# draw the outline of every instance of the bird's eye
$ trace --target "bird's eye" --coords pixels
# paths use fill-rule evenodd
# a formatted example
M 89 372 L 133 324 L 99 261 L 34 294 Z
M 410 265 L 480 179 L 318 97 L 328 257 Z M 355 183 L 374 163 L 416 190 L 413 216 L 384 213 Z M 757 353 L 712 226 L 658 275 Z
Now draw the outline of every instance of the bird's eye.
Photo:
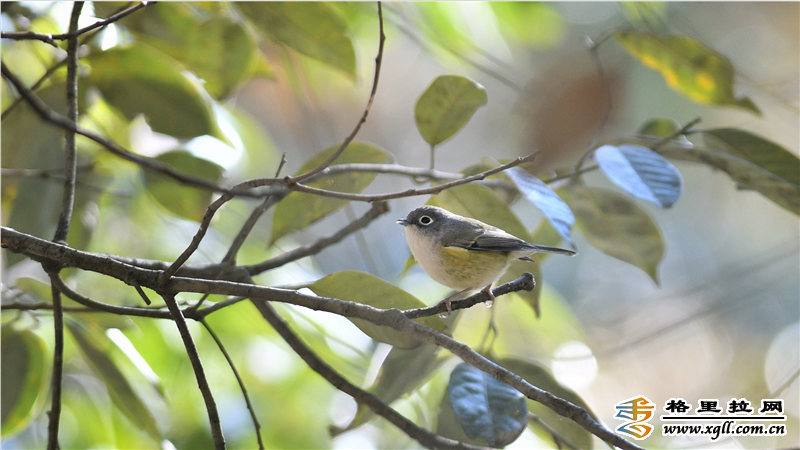
M 421 216 L 419 220 L 419 223 L 426 226 L 432 223 L 434 221 L 428 216 Z

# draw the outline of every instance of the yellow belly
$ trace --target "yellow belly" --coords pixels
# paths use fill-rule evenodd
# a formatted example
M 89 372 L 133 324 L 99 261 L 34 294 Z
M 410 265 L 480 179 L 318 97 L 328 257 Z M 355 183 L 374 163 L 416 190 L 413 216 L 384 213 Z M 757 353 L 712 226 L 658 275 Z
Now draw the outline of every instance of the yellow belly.
M 455 290 L 474 289 L 480 289 L 495 282 L 506 271 L 512 258 L 507 252 L 478 252 L 456 247 L 442 247 L 436 243 L 432 237 L 418 232 L 411 227 L 405 227 L 406 234 L 410 249 L 416 260 L 429 276 L 437 282 Z

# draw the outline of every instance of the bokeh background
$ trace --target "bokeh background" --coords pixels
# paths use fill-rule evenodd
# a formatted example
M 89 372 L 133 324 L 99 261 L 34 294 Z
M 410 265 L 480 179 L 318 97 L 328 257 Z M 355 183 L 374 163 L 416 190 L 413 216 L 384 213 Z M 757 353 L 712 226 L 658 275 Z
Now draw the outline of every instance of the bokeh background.
M 697 407 L 698 399 L 746 398 L 756 405 L 764 398 L 783 398 L 788 419 L 786 437 L 664 438 L 658 430 L 643 444 L 648 448 L 772 448 L 796 445 L 800 438 L 800 229 L 797 217 L 755 192 L 738 190 L 727 175 L 699 165 L 676 162 L 686 182 L 682 198 L 667 211 L 639 201 L 659 225 L 666 241 L 666 254 L 658 270 L 659 286 L 639 269 L 601 253 L 576 232 L 576 258 L 549 258 L 543 265 L 542 315 L 538 319 L 520 299 L 499 299 L 491 309 L 477 308 L 463 313 L 455 337 L 477 346 L 493 312 L 499 331 L 495 353 L 537 360 L 548 365 L 562 383 L 575 389 L 610 428 L 618 426 L 613 404 L 643 394 L 660 406 L 678 396 Z M 358 139 L 373 143 L 392 153 L 400 164 L 427 168 L 430 149 L 414 126 L 414 105 L 422 90 L 440 74 L 460 74 L 485 86 L 489 100 L 462 131 L 436 149 L 436 169 L 456 172 L 489 158 L 501 160 L 539 151 L 536 168 L 541 173 L 574 164 L 599 132 L 599 142 L 631 135 L 650 118 L 669 117 L 683 124 L 700 117 L 699 128 L 738 127 L 759 134 L 796 154 L 800 148 L 800 5 L 796 3 L 655 3 L 656 19 L 664 29 L 693 37 L 728 57 L 736 68 L 737 94 L 750 96 L 764 114 L 760 117 L 742 109 L 701 106 L 667 87 L 659 74 L 641 65 L 612 40 L 601 45 L 599 53 L 612 96 L 611 102 L 586 43 L 631 20 L 631 9 L 609 2 L 534 4 L 529 13 L 530 35 L 514 34 L 484 1 L 423 4 L 385 3 L 387 41 L 377 98 Z M 286 152 L 285 174 L 293 173 L 312 155 L 343 140 L 360 117 L 370 89 L 377 41 L 374 9 L 338 3 L 351 24 L 358 57 L 358 83 L 300 56 L 293 71 L 278 69 L 274 80 L 255 80 L 241 87 L 228 104 L 251 115 L 260 150 L 224 162 L 231 180 L 272 175 Z M 416 444 L 380 420 L 330 440 L 326 426 L 346 424 L 356 405 L 303 365 L 245 302 L 209 317 L 237 363 L 257 409 L 268 448 L 405 448 Z M 196 448 L 204 442 L 206 414 L 173 323 L 129 318 L 108 335 L 116 342 L 130 342 L 147 363 L 164 392 L 163 398 L 148 387 L 147 369 L 120 357 L 177 448 Z M 323 252 L 257 278 L 260 283 L 277 286 L 301 284 L 346 269 L 367 271 L 398 285 L 432 305 L 448 293 L 416 267 L 403 271 L 409 252 L 397 219 L 426 201 L 427 197 L 392 200 L 391 212 L 362 231 Z M 119 197 L 101 203 L 89 250 L 168 260 L 180 253 L 197 225 L 152 208 L 145 197 Z M 70 358 L 66 367 L 63 447 L 82 448 L 99 442 L 122 448 L 152 447 L 153 443 L 113 407 L 103 385 L 78 358 Z M 339 370 L 368 387 L 389 347 L 371 342 L 345 319 L 284 306 L 280 308 L 309 344 Z M 198 327 L 193 327 L 232 449 L 255 446 L 251 423 L 236 383 L 211 339 Z M 355 204 L 269 248 L 270 215 L 264 216 L 249 239 L 238 262 L 253 263 L 336 230 L 365 211 L 368 205 Z M 211 262 L 220 259 L 253 204 L 235 201 L 217 221 L 193 262 Z M 394 404 L 400 411 L 427 425 L 434 420 L 428 411 L 440 402 L 452 360 L 426 386 Z M 47 416 L 42 416 L 21 433 L 3 442 L 6 448 L 42 448 Z M 79 274 L 75 283 L 97 296 L 120 287 L 93 274 Z M 380 176 L 365 193 L 389 192 L 416 186 L 403 177 Z M 5 269 L 4 285 L 23 277 L 42 279 L 35 265 L 23 263 Z M 544 216 L 522 200 L 513 207 L 528 229 L 536 229 Z M 508 448 L 547 448 L 547 443 L 528 431 Z M 144 128 L 130 139 L 134 149 L 156 149 L 152 134 Z M 601 173 L 587 175 L 589 185 L 616 189 Z M 42 316 L 36 332 L 50 341 L 48 317 Z M 55 4 L 52 17 L 68 17 L 69 4 Z M 123 190 L 130 181 L 116 180 L 109 188 Z

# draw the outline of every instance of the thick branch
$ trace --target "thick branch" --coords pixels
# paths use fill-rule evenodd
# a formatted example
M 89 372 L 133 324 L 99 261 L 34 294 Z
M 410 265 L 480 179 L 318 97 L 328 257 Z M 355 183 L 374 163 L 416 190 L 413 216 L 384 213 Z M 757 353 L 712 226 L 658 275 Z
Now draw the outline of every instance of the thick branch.
M 333 298 L 308 295 L 292 290 L 266 287 L 227 281 L 203 280 L 174 276 L 163 289 L 170 292 L 188 292 L 229 295 L 289 303 L 352 318 L 359 318 L 378 325 L 384 325 L 420 337 L 423 341 L 435 344 L 447 349 L 467 362 L 517 389 L 529 398 L 547 406 L 559 414 L 572 419 L 590 432 L 612 445 L 627 449 L 641 448 L 616 435 L 598 423 L 583 409 L 536 387 L 509 371 L 491 362 L 465 345 L 431 329 L 423 326 L 405 316 L 403 312 L 394 309 L 384 310 L 365 305 Z M 2 245 L 33 257 L 50 259 L 108 275 L 129 283 L 138 282 L 143 286 L 156 287 L 159 272 L 131 266 L 106 257 L 76 250 L 68 247 L 23 234 L 2 226 Z

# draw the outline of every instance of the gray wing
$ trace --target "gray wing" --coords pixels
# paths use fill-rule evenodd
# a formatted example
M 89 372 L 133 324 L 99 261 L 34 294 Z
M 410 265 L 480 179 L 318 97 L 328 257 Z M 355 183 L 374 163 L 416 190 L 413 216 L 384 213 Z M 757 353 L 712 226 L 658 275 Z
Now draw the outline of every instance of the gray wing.
M 461 223 L 457 230 L 449 230 L 444 234 L 443 245 L 447 247 L 458 247 L 473 251 L 489 251 L 508 252 L 525 251 L 571 255 L 577 254 L 573 251 L 549 246 L 532 244 L 494 227 L 486 228 L 470 223 Z
M 499 229 L 493 227 L 488 229 L 472 223 L 465 222 L 458 225 L 456 229 L 448 230 L 443 237 L 443 245 L 447 247 L 458 247 L 474 251 L 499 251 L 504 252 L 523 251 L 531 249 L 535 246 Z

